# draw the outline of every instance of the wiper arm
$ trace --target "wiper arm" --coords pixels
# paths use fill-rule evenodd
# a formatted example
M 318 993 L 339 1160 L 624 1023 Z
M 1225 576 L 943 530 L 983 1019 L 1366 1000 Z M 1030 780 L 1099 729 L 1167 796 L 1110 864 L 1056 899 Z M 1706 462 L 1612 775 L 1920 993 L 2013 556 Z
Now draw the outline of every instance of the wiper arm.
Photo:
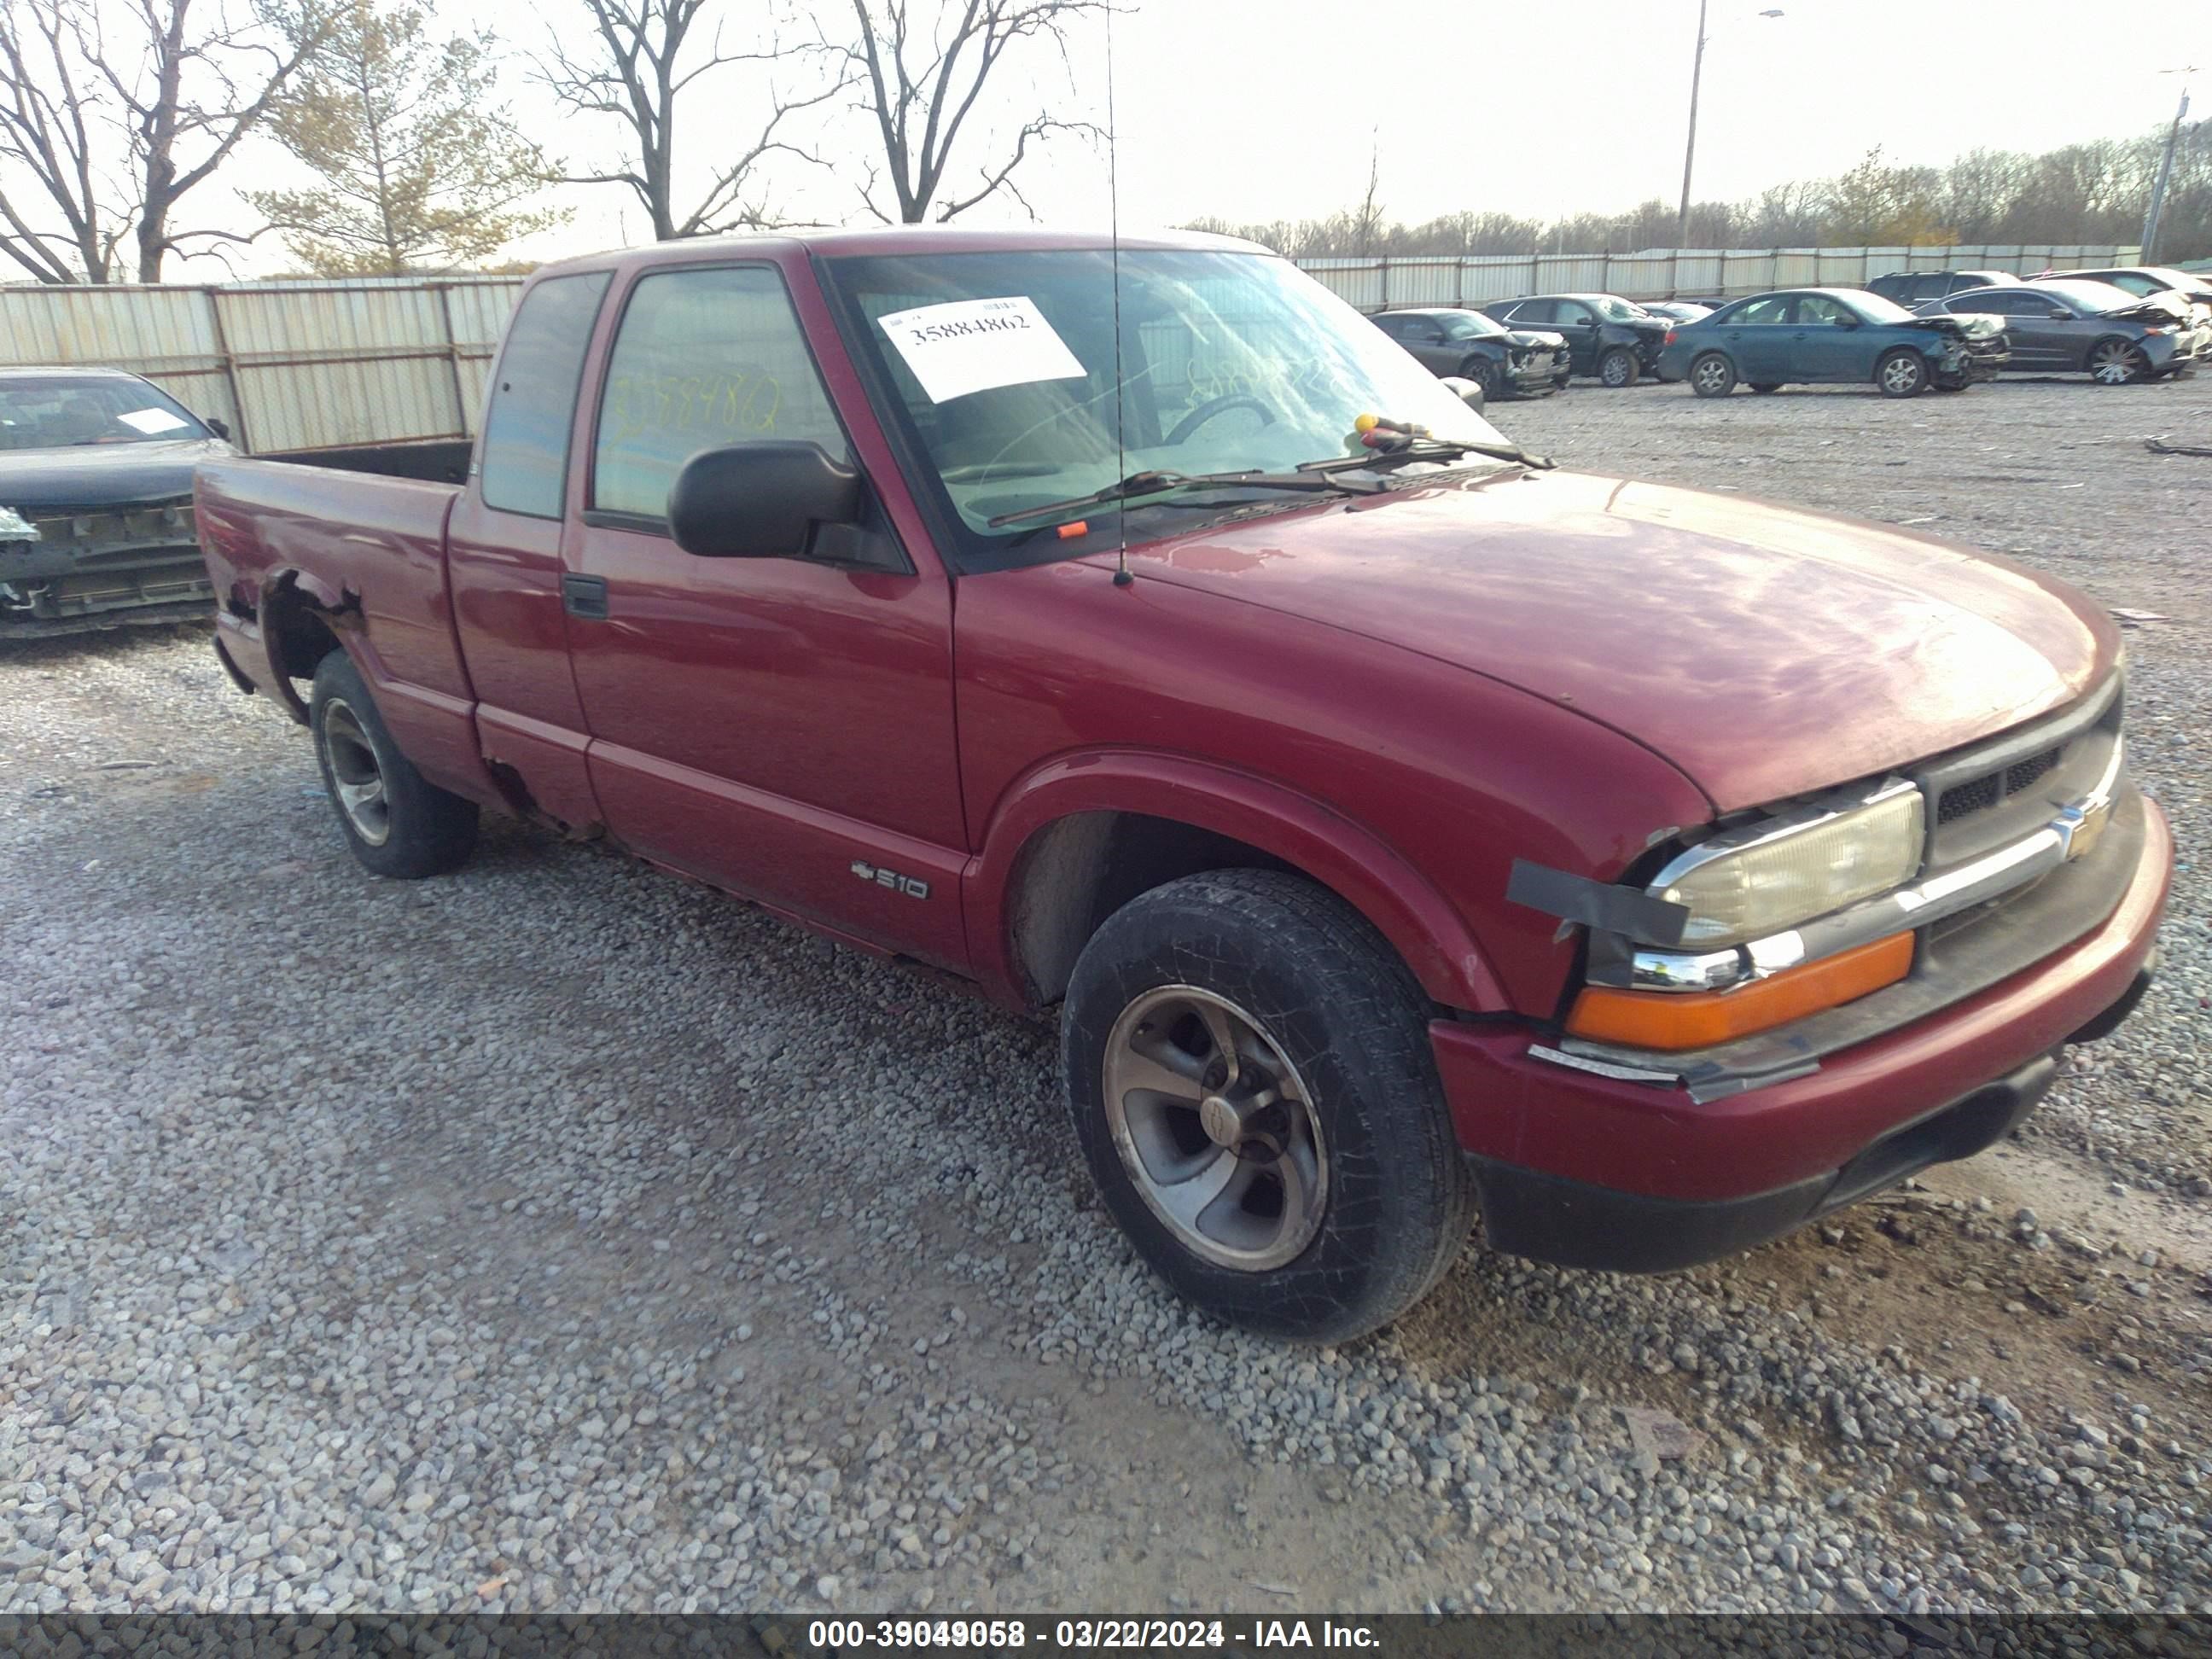
M 994 529 L 1060 513 L 1148 495 L 1163 495 L 1190 489 L 1234 487 L 1317 493 L 1334 490 L 1344 493 L 1365 493 L 1358 486 L 1342 483 L 1305 466 L 1290 474 L 1273 474 L 1255 471 L 1190 475 L 1157 470 L 1139 471 L 1087 495 L 997 515 L 986 521 Z
M 1554 469 L 1558 464 L 1550 458 L 1528 452 L 1517 445 L 1421 439 L 1398 448 L 1376 450 L 1364 455 L 1327 458 L 1299 464 L 1296 471 L 1301 473 L 1326 475 L 1354 471 L 1382 469 L 1415 461 L 1439 461 L 1466 454 L 1475 454 L 1542 470 Z

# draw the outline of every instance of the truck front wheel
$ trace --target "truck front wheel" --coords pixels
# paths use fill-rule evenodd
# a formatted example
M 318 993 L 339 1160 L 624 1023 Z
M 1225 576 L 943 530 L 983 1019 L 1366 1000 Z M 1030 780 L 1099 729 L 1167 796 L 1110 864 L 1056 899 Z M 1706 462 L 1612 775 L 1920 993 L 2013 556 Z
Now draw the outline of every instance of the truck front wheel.
M 327 653 L 317 668 L 309 702 L 310 724 L 325 786 L 349 845 L 356 859 L 373 873 L 391 878 L 417 878 L 448 872 L 465 863 L 474 848 L 478 826 L 477 805 L 429 783 L 397 748 L 358 670 L 342 649 Z
M 1333 895 L 1298 878 L 1273 872 L 1226 871 L 1186 878 L 1138 896 L 1109 918 L 1084 949 L 1062 1010 L 1062 1068 L 1078 1136 L 1108 1208 L 1147 1263 L 1182 1296 L 1227 1322 L 1269 1336 L 1318 1342 L 1346 1341 L 1389 1323 L 1422 1297 L 1449 1267 L 1473 1226 L 1474 1187 L 1455 1140 L 1429 1047 L 1427 1004 L 1409 971 L 1366 922 Z

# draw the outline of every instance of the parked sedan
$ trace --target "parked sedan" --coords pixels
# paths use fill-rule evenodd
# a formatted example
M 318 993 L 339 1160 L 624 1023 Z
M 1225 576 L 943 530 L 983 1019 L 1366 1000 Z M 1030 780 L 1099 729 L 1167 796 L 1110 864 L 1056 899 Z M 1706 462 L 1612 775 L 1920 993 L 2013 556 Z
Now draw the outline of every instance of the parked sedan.
M 1996 270 L 1948 270 L 1941 271 L 1893 271 L 1875 278 L 1866 284 L 1866 289 L 1910 309 L 1956 293 L 1994 286 L 2017 284 L 2021 279 L 2011 274 Z
M 1679 323 L 1698 321 L 1711 314 L 1716 307 L 1686 299 L 1643 302 L 1643 310 L 1669 322 Z
M 2190 273 L 2175 269 L 2158 267 L 2131 267 L 2051 274 L 2034 281 L 2090 282 L 2109 284 L 2143 300 L 2162 295 L 2191 306 L 2193 322 L 2212 325 L 2212 275 Z
M 1670 330 L 1656 371 L 1662 380 L 1687 380 L 1698 397 L 1724 396 L 1741 380 L 1760 393 L 1799 382 L 1872 382 L 1887 397 L 1911 397 L 1932 386 L 1951 391 L 1993 377 L 2006 360 L 2004 325 L 1992 318 L 1944 315 L 1919 318 L 1867 289 L 1818 289 L 1775 292 L 1735 301 L 1701 321 Z
M 1542 396 L 1565 386 L 1570 374 L 1565 340 L 1555 332 L 1508 329 L 1482 313 L 1457 309 L 1393 311 L 1374 315 L 1370 320 L 1437 375 L 1470 380 L 1482 387 L 1486 400 L 1509 395 Z
M 0 368 L 0 638 L 70 632 L 129 622 L 162 622 L 204 617 L 210 593 L 195 534 L 191 477 L 196 463 L 230 453 L 221 423 L 203 422 L 144 379 L 108 368 Z
M 1595 377 L 1610 388 L 1632 386 L 1644 374 L 1653 372 L 1669 324 L 1631 301 L 1607 294 L 1577 294 L 1528 297 L 1494 302 L 1483 307 L 1489 315 L 1512 328 L 1555 331 L 1567 340 L 1573 374 Z
M 2010 370 L 2028 373 L 2087 373 L 2100 385 L 2119 385 L 2183 373 L 2212 352 L 2212 329 L 2195 321 L 2183 297 L 2162 292 L 2140 297 L 2106 283 L 2051 279 L 2013 288 L 1985 289 L 1952 296 L 1923 309 L 1960 317 L 1984 316 L 2000 320 L 2012 343 Z

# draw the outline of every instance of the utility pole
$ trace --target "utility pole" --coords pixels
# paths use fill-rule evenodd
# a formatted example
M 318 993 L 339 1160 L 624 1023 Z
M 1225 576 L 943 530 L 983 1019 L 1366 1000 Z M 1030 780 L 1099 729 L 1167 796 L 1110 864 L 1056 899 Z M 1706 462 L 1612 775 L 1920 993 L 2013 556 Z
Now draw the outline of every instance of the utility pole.
M 2185 80 L 2177 112 L 2171 125 L 2148 204 L 2142 237 L 2142 259 L 2146 264 L 2154 263 L 2155 245 L 2163 204 L 2176 149 L 2179 128 L 2186 116 L 2190 102 L 2187 83 Z M 2160 72 L 2186 75 L 2197 72 L 2198 66 L 2191 65 Z
M 1686 246 L 1698 111 L 1703 57 L 1706 44 L 1707 0 L 1699 0 L 1698 13 L 1689 103 L 1688 124 L 1682 186 L 1675 241 L 1678 249 Z
M 1703 57 L 1707 42 L 1706 27 L 1709 0 L 1699 0 L 1698 14 L 1691 87 L 1682 187 L 1674 245 L 1678 249 L 1686 245 Z M 1763 9 L 1759 15 L 1771 20 L 1786 15 L 1779 7 Z

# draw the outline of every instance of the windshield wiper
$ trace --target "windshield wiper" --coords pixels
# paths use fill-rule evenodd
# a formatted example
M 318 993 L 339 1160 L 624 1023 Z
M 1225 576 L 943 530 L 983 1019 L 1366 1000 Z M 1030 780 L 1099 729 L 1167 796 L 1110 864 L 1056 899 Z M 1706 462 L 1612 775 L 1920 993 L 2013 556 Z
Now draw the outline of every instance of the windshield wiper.
M 1192 475 L 1155 470 L 1139 471 L 1087 495 L 997 515 L 986 521 L 994 529 L 1064 512 L 1148 495 L 1163 495 L 1186 490 L 1235 487 L 1316 493 L 1334 490 L 1351 494 L 1368 493 L 1363 487 L 1335 480 L 1307 466 L 1291 473 L 1279 474 L 1254 471 Z
M 1328 475 L 1352 471 L 1375 470 L 1416 461 L 1439 461 L 1466 454 L 1474 454 L 1542 470 L 1556 468 L 1557 463 L 1547 456 L 1534 454 L 1516 445 L 1425 439 L 1419 439 L 1400 448 L 1374 451 L 1364 455 L 1328 458 L 1300 463 L 1296 470 L 1299 473 Z

